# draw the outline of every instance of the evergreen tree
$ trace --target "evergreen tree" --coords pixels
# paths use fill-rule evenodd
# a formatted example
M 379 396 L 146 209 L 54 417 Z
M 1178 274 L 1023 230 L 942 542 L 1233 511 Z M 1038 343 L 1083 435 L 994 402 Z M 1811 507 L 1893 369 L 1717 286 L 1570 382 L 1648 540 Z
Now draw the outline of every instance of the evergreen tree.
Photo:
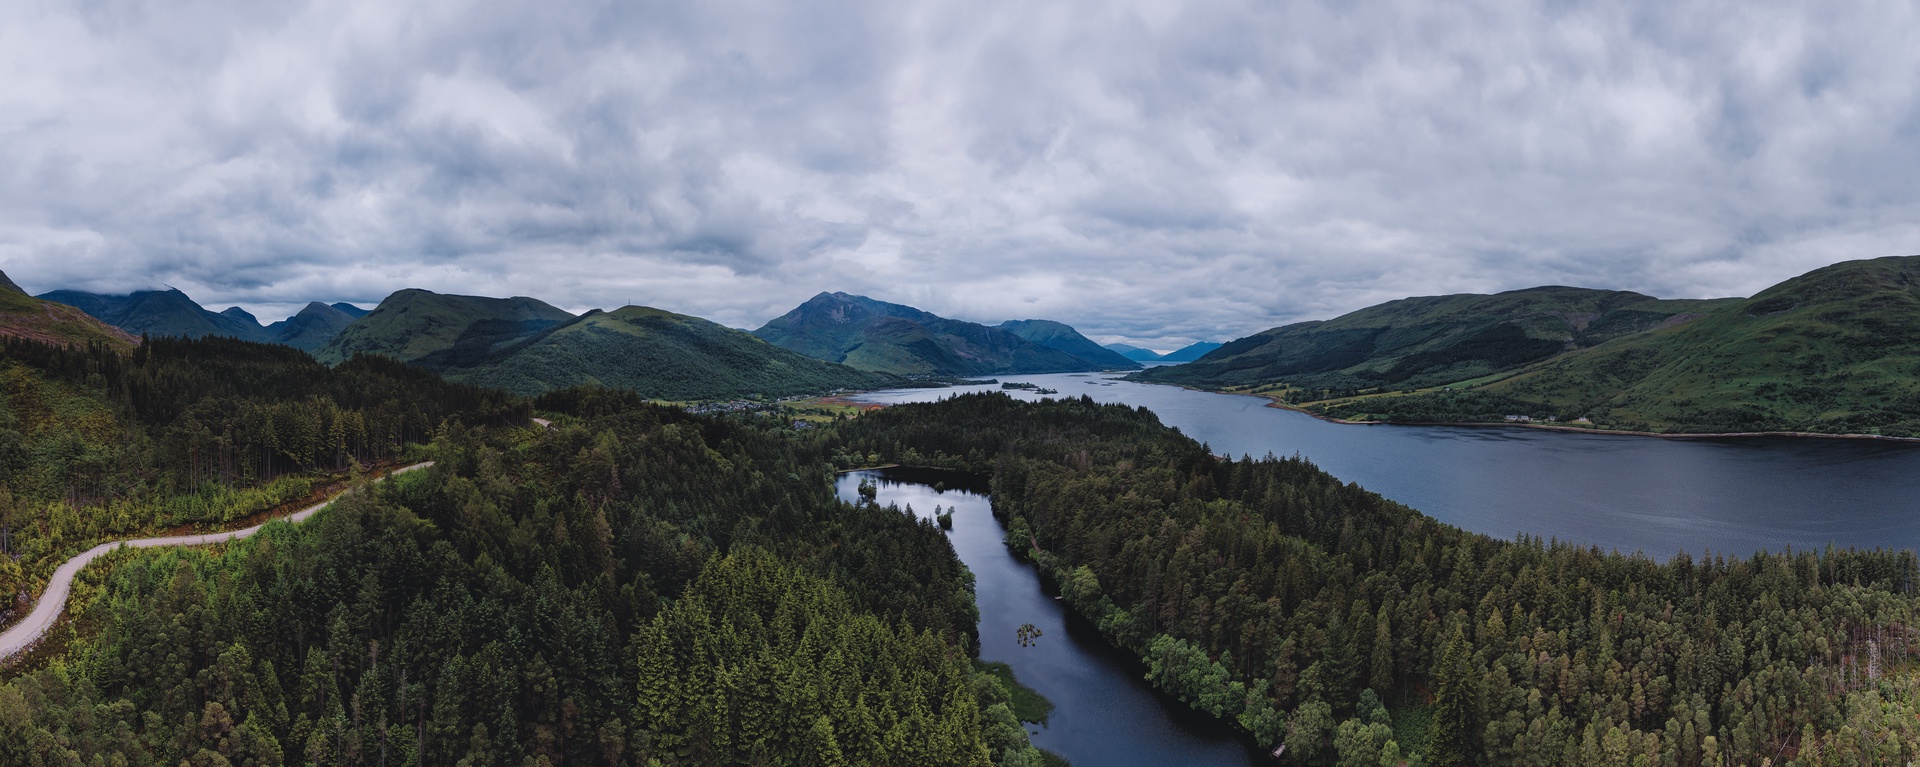
M 1473 719 L 1476 703 L 1473 689 L 1477 678 L 1472 667 L 1472 654 L 1463 627 L 1456 625 L 1454 632 L 1443 653 L 1434 674 L 1436 684 L 1432 726 L 1425 763 L 1428 767 L 1467 767 L 1477 762 L 1473 741 L 1476 728 Z

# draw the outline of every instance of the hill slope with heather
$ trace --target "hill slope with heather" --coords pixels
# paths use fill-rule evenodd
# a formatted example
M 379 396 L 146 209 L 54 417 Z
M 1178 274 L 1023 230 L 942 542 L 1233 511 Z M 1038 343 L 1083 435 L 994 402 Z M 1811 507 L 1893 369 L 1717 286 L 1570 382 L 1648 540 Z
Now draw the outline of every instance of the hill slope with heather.
M 0 272 L 0 337 L 10 337 L 69 346 L 83 346 L 97 342 L 122 351 L 130 350 L 138 340 L 133 335 L 98 320 L 75 307 L 28 295 Z

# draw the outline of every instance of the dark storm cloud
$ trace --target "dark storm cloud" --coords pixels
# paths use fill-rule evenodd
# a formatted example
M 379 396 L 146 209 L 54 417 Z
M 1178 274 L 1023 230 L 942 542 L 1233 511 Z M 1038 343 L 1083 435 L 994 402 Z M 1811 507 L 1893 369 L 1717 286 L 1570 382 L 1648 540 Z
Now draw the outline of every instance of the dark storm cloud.
M 1679 296 L 1744 294 L 1827 262 L 1916 251 L 1920 197 L 1909 170 L 1920 165 L 1920 23 L 1911 4 L 1629 3 L 597 2 L 96 2 L 21 0 L 0 11 L 0 267 L 30 289 L 125 290 L 171 283 L 216 308 L 238 302 L 271 320 L 313 299 L 371 304 L 398 287 L 540 297 L 574 310 L 639 301 L 751 328 L 820 290 L 853 290 L 969 319 L 1056 317 L 1098 337 L 1169 348 L 1414 295 L 1570 283 Z

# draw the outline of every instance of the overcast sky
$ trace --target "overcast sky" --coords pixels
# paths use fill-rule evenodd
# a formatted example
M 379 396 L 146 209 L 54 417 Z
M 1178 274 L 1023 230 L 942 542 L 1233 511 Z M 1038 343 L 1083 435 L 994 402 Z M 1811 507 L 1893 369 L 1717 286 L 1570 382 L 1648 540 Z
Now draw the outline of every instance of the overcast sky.
M 1193 339 L 1220 340 L 1406 296 L 1561 284 L 1630 289 L 1667 297 L 1742 295 L 1832 261 L 1920 252 L 1920 23 L 1914 2 L 1271 2 L 964 1 L 644 2 L 145 0 L 12 0 L 0 5 L 0 268 L 29 290 L 178 287 L 213 309 L 240 303 L 270 322 L 312 299 L 373 305 L 396 288 L 538 297 L 573 311 L 638 302 L 752 328 L 822 290 L 846 290 L 966 319 L 1055 318 L 1098 338 L 1169 348 Z

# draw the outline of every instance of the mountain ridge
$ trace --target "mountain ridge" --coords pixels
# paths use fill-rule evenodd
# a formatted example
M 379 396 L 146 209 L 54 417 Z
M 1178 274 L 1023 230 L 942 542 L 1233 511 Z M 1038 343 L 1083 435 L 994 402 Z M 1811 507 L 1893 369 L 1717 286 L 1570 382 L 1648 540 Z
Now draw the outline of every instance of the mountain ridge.
M 1216 349 L 1220 348 L 1224 344 L 1212 342 L 1196 342 L 1159 357 L 1159 361 L 1172 362 L 1188 362 L 1197 360 Z
M 1028 340 L 1069 354 L 1106 369 L 1136 370 L 1141 367 L 1137 362 L 1103 347 L 1092 341 L 1067 324 L 1045 319 L 1007 320 L 996 327 L 1005 330 Z
M 137 291 L 124 295 L 110 295 L 71 290 L 57 290 L 41 294 L 39 298 L 74 306 L 100 320 L 134 335 L 161 335 L 194 338 L 209 336 L 225 336 L 251 341 L 265 341 L 265 331 L 250 314 L 235 307 L 219 313 L 208 310 L 177 289 L 168 288 L 164 290 Z
M 1402 347 L 1411 351 L 1393 358 L 1346 360 L 1351 365 L 1313 369 L 1274 346 L 1361 326 L 1348 319 L 1411 302 L 1461 297 L 1429 297 L 1382 304 L 1330 320 L 1284 326 L 1232 342 L 1195 363 L 1146 371 L 1133 377 L 1268 396 L 1323 416 L 1346 420 L 1412 423 L 1494 422 L 1556 422 L 1584 428 L 1670 434 L 1787 433 L 1920 436 L 1920 256 L 1896 256 L 1835 263 L 1778 283 L 1748 298 L 1667 300 L 1608 290 L 1598 313 L 1574 318 L 1586 320 L 1556 351 L 1539 344 L 1522 345 L 1536 354 L 1510 354 L 1504 367 L 1482 365 L 1500 345 L 1474 342 Z M 1512 321 L 1513 314 L 1420 339 L 1484 340 L 1480 332 Z M 1512 300 L 1518 293 L 1586 290 L 1550 286 L 1472 298 Z M 1541 339 L 1502 331 L 1507 342 Z
M 353 321 L 313 353 L 318 360 L 335 365 L 359 353 L 376 353 L 435 369 L 459 363 L 447 359 L 483 356 L 502 346 L 552 326 L 575 319 L 574 315 L 530 297 L 497 298 L 438 293 L 409 287 L 390 294 L 376 308 Z M 438 354 L 437 361 L 425 359 Z
M 1115 352 L 1128 359 L 1137 362 L 1161 361 L 1162 356 L 1153 350 L 1121 343 L 1115 343 L 1102 346 L 1107 350 Z
M 311 353 L 336 337 L 357 318 L 336 306 L 314 301 L 289 318 L 265 326 L 264 332 L 272 342 L 295 347 Z
M 840 292 L 822 292 L 785 314 L 768 322 L 752 333 L 778 346 L 812 357 L 864 370 L 902 375 L 956 376 L 1093 371 L 1101 367 L 1071 354 L 1036 343 L 1006 330 L 975 323 L 945 318 L 913 307 Z
M 1315 320 L 1280 326 L 1229 342 L 1184 365 L 1160 367 L 1133 375 L 1139 380 L 1207 387 L 1254 386 L 1283 381 L 1291 386 L 1334 391 L 1385 387 L 1412 388 L 1446 384 L 1509 371 L 1556 355 L 1676 321 L 1683 322 L 1728 300 L 1662 300 L 1634 292 L 1557 286 L 1543 286 L 1491 294 L 1460 294 L 1412 297 L 1371 306 L 1327 320 Z
M 449 380 L 494 387 L 529 395 L 575 386 L 592 385 L 631 390 L 650 398 L 681 401 L 799 396 L 848 389 L 876 388 L 903 383 L 899 378 L 886 374 L 860 371 L 781 348 L 751 334 L 704 319 L 650 307 L 628 306 L 611 311 L 594 310 L 506 345 L 487 356 L 442 369 Z

